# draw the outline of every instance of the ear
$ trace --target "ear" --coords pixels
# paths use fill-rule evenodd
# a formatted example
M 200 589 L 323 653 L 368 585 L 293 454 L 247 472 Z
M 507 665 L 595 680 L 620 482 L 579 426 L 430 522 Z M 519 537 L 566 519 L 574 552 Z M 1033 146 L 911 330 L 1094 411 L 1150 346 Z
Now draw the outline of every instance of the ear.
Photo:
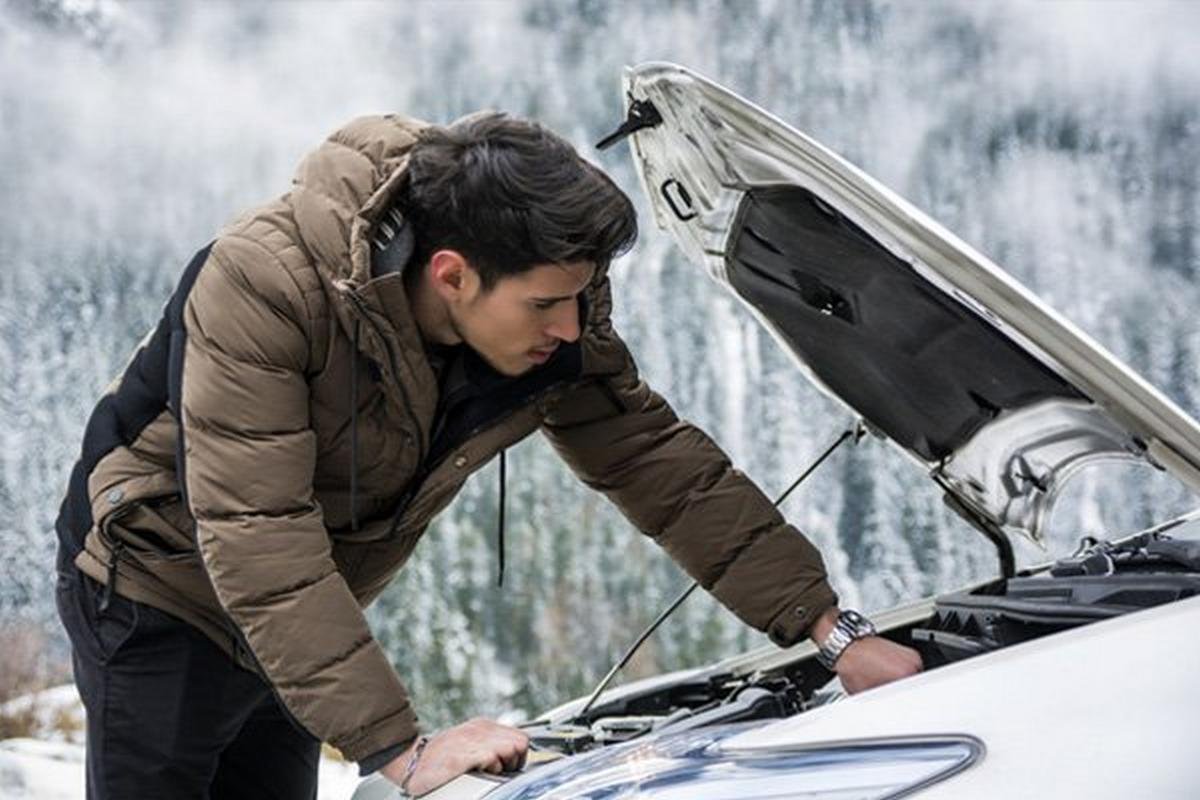
M 441 298 L 448 302 L 460 302 L 471 297 L 478 290 L 479 276 L 463 254 L 455 250 L 446 249 L 436 251 L 431 255 L 428 270 L 430 285 Z

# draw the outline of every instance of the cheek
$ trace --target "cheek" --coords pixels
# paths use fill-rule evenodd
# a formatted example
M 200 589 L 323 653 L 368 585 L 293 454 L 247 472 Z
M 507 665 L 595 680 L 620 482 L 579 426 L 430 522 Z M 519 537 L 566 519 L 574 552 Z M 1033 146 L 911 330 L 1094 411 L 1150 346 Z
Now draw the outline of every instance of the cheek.
M 534 346 L 539 334 L 539 322 L 535 315 L 528 313 L 523 309 L 497 303 L 480 309 L 481 313 L 476 316 L 476 332 L 487 339 L 489 345 L 497 351 L 517 353 L 523 352 Z

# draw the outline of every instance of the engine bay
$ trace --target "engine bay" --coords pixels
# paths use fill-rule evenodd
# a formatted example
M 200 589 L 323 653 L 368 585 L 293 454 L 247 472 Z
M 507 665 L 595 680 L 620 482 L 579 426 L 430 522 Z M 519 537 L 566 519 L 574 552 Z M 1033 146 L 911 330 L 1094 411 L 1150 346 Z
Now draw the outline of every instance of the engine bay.
M 1194 596 L 1200 592 L 1200 542 L 1174 540 L 1159 532 L 1138 535 L 1119 544 L 1086 540 L 1074 556 L 1057 561 L 1045 571 L 992 582 L 974 589 L 937 598 L 930 622 L 909 632 L 910 644 L 920 651 L 927 669 L 1094 622 Z
M 881 635 L 919 650 L 927 670 L 1081 626 L 1200 594 L 1200 514 L 1113 543 L 1084 538 L 1075 554 L 1050 564 L 933 599 L 931 613 L 914 622 L 881 630 Z M 641 691 L 628 692 L 597 704 L 582 716 L 539 720 L 524 727 L 534 748 L 548 755 L 571 755 L 641 737 L 720 724 L 789 717 L 842 699 L 845 695 L 834 675 L 819 665 L 811 651 L 761 669 L 702 672 Z M 1177 528 L 1182 538 L 1167 534 L 1168 528 Z

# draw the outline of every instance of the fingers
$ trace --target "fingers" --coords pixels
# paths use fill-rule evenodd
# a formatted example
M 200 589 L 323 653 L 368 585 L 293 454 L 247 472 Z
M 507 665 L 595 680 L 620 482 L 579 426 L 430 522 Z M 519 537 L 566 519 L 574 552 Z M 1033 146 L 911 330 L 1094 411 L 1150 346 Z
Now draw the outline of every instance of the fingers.
M 528 750 L 528 739 L 523 742 L 519 742 L 508 748 L 502 749 L 497 753 L 503 765 L 503 772 L 514 772 L 520 770 L 524 764 Z
M 522 734 L 513 740 L 503 745 L 498 746 L 496 753 L 503 766 L 503 771 L 510 772 L 519 770 L 524 763 L 528 750 L 528 737 Z
M 485 719 L 475 719 L 432 735 L 411 776 L 409 788 L 411 794 L 418 796 L 432 790 L 465 773 L 476 770 L 494 774 L 521 769 L 529 748 L 529 737 L 520 730 Z M 399 783 L 407 770 L 408 756 L 404 754 L 385 768 L 385 776 Z
M 459 727 L 464 736 L 468 736 L 475 746 L 472 761 L 469 768 L 477 769 L 494 774 L 519 770 L 523 764 L 529 747 L 529 737 L 521 731 L 486 719 L 475 719 Z

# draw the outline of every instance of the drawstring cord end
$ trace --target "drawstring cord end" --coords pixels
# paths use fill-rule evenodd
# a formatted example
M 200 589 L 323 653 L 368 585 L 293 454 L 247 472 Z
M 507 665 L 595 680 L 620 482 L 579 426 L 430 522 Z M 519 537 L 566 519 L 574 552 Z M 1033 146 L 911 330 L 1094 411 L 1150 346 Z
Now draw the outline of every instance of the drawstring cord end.
M 123 542 L 118 542 L 111 548 L 110 558 L 107 564 L 107 578 L 100 602 L 97 608 L 97 614 L 103 616 L 107 611 L 111 602 L 117 579 L 117 570 L 118 562 L 123 546 Z

